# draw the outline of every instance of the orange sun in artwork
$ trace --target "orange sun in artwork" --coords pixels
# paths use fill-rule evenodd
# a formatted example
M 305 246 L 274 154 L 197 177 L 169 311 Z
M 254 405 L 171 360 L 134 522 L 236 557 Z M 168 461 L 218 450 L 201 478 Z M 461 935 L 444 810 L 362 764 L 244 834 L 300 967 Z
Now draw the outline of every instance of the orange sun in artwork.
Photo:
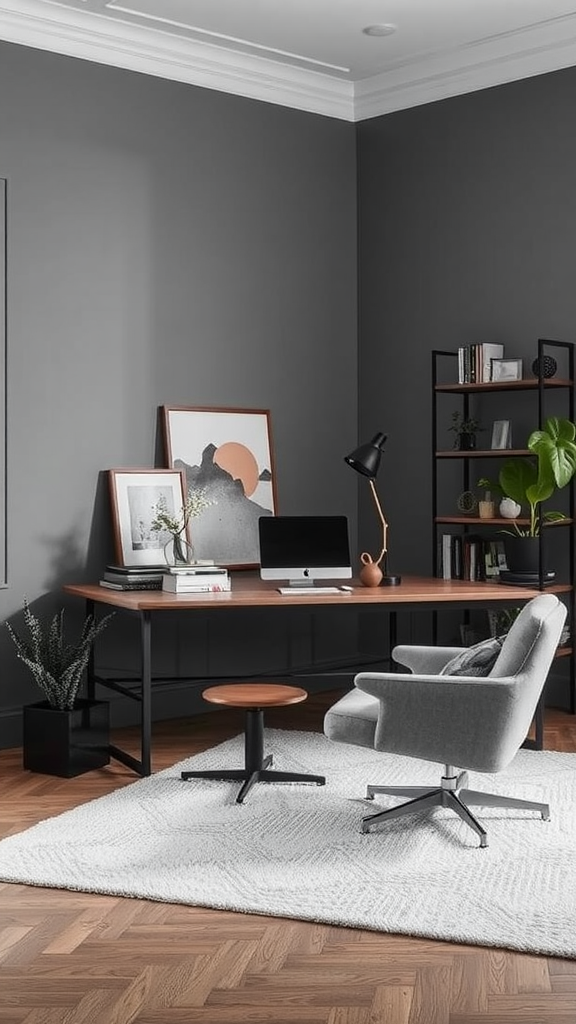
M 226 442 L 215 451 L 213 461 L 223 470 L 228 473 L 235 480 L 240 480 L 243 486 L 245 495 L 250 496 L 256 489 L 259 479 L 259 474 L 257 462 L 253 454 L 245 445 L 235 442 Z

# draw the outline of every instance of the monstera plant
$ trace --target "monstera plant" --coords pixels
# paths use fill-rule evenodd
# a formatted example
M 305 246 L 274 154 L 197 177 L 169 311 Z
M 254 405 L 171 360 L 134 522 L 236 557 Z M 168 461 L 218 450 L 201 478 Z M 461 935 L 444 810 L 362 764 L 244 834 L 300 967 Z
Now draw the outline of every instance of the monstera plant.
M 542 523 L 556 521 L 566 518 L 562 512 L 540 509 L 541 504 L 551 498 L 556 491 L 567 486 L 576 473 L 576 424 L 566 419 L 548 418 L 542 429 L 534 430 L 529 436 L 527 446 L 536 457 L 535 461 L 527 459 L 509 459 L 503 465 L 499 474 L 499 484 L 503 493 L 528 510 L 530 523 L 525 529 L 514 523 L 514 536 L 538 537 Z

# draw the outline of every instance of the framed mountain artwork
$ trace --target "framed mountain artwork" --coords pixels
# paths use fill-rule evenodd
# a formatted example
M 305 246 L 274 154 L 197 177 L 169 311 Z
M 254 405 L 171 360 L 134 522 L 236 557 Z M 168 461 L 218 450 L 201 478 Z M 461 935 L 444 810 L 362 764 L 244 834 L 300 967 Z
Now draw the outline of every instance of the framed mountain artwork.
M 162 410 L 166 463 L 168 467 L 185 472 L 187 490 L 201 491 L 210 504 L 192 524 L 192 541 L 197 559 L 210 559 L 230 569 L 255 568 L 259 565 L 258 520 L 262 516 L 276 514 L 277 507 L 275 475 L 269 410 L 163 406 Z

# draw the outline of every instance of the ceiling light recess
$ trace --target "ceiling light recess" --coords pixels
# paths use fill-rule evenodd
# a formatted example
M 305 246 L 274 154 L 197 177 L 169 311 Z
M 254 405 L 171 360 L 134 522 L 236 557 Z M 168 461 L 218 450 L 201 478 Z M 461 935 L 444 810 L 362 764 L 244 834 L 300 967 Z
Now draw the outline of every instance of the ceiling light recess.
M 369 25 L 362 29 L 363 33 L 369 36 L 378 37 L 388 36 L 396 32 L 397 26 L 390 23 L 378 23 L 380 24 Z

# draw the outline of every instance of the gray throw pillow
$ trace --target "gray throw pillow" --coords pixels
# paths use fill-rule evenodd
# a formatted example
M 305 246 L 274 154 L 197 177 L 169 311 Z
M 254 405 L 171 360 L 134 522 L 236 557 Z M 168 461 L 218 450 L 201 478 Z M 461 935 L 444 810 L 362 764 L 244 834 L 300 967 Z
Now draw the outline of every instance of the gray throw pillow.
M 490 638 L 474 645 L 461 652 L 449 661 L 441 671 L 439 675 L 456 676 L 488 676 L 500 653 L 505 636 Z

